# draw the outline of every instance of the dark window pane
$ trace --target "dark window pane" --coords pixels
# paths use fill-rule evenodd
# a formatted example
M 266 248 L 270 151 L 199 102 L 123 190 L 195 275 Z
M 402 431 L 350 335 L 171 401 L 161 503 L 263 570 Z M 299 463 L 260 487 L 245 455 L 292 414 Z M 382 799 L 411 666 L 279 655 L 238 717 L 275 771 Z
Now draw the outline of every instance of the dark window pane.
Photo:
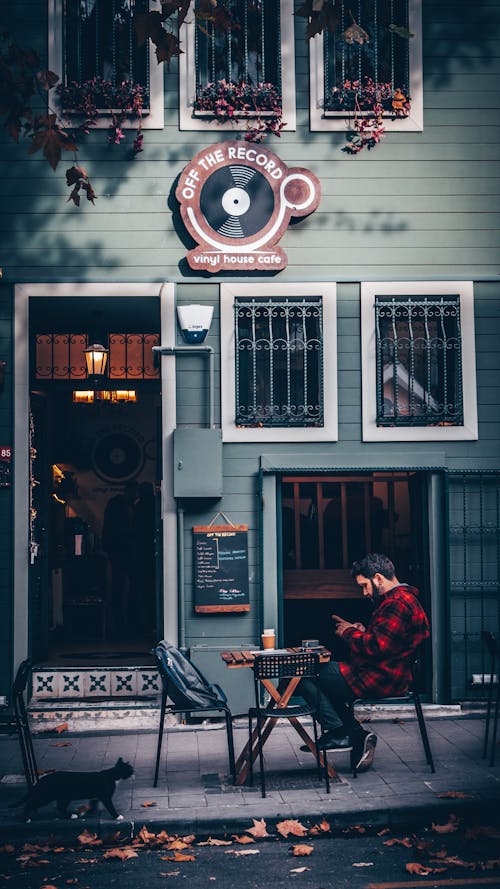
M 249 300 L 238 299 L 235 304 L 236 358 L 236 425 L 289 426 L 320 426 L 323 422 L 322 377 L 322 307 L 320 298 L 294 299 L 256 299 Z
M 461 353 L 460 306 L 458 297 L 414 297 L 376 298 L 377 386 L 377 425 L 400 426 L 433 425 L 461 425 L 463 421 Z

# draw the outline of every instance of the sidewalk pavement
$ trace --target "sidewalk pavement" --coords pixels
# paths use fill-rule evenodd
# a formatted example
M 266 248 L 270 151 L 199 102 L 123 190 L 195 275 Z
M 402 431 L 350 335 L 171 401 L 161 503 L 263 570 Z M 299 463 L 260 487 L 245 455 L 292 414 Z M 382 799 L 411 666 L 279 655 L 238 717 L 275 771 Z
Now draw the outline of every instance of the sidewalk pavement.
M 414 718 L 378 720 L 365 724 L 379 736 L 373 768 L 352 779 L 348 752 L 330 753 L 341 779 L 326 795 L 324 781 L 318 782 L 313 755 L 300 751 L 301 739 L 289 723 L 278 723 L 265 746 L 267 798 L 261 799 L 257 768 L 254 788 L 232 786 L 228 778 L 226 733 L 223 725 L 175 726 L 165 731 L 158 788 L 153 787 L 157 733 L 128 731 L 72 735 L 68 733 L 34 736 L 34 746 L 39 770 L 57 769 L 82 771 L 109 768 L 121 756 L 135 767 L 135 777 L 118 784 L 113 802 L 124 817 L 119 830 L 134 832 L 144 825 L 178 834 L 219 835 L 251 827 L 253 818 L 264 818 L 268 824 L 292 817 L 312 823 L 325 816 L 333 828 L 357 824 L 400 827 L 433 819 L 446 821 L 449 811 L 487 817 L 488 811 L 497 812 L 500 798 L 500 750 L 493 768 L 481 756 L 485 720 L 465 716 L 426 719 L 436 770 L 433 775 L 425 759 L 417 723 Z M 109 835 L 114 822 L 105 810 L 79 821 L 59 819 L 53 803 L 41 809 L 29 825 L 22 821 L 22 808 L 8 808 L 9 804 L 25 795 L 23 772 L 17 736 L 0 736 L 0 828 L 5 836 L 76 833 L 85 828 Z M 246 720 L 235 721 L 235 746 L 237 755 L 247 739 Z M 451 792 L 460 793 L 458 798 L 439 796 Z

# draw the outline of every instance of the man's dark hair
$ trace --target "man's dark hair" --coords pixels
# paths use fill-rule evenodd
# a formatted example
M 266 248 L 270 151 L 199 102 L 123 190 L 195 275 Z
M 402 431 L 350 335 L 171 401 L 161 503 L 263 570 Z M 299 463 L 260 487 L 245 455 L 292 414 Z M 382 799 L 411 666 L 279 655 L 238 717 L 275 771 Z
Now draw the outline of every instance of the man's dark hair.
M 376 573 L 379 573 L 389 580 L 393 579 L 395 575 L 395 567 L 391 560 L 386 555 L 377 553 L 369 553 L 363 559 L 354 562 L 351 571 L 351 576 L 355 578 L 360 575 L 372 579 Z

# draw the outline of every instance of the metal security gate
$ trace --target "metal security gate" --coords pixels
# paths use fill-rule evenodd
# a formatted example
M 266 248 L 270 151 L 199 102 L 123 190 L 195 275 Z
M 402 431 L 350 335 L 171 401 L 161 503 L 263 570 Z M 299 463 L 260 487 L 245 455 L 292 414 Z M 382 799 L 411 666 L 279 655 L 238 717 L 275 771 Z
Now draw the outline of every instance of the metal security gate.
M 448 598 L 450 658 L 449 660 L 451 701 L 484 699 L 485 695 L 484 679 L 488 678 L 489 660 L 481 639 L 481 631 L 486 628 L 497 635 L 500 625 L 500 471 L 464 471 L 448 473 Z

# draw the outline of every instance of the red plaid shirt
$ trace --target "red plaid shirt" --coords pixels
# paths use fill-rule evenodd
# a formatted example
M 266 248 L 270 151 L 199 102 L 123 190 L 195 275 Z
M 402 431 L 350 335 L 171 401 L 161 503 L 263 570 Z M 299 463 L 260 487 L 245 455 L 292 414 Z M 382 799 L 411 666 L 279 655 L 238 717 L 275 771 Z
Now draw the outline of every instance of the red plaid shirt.
M 418 589 L 407 585 L 397 585 L 384 594 L 374 610 L 369 624 L 364 632 L 352 627 L 347 628 L 341 637 L 350 648 L 350 662 L 339 664 L 342 675 L 356 696 L 362 698 L 390 697 L 402 694 L 407 690 L 411 675 L 412 657 L 416 649 L 430 634 L 428 619 L 417 598 Z

